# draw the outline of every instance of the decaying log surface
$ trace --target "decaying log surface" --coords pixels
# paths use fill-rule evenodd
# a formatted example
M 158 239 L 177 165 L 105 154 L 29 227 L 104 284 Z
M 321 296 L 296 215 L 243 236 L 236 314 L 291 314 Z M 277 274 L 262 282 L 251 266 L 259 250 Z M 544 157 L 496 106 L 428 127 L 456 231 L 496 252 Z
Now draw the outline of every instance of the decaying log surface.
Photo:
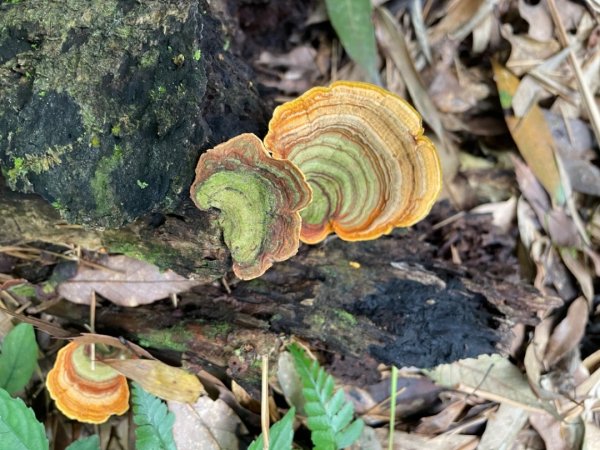
M 93 250 L 103 250 L 113 253 L 120 253 L 153 263 L 164 269 L 169 268 L 185 276 L 192 276 L 200 281 L 209 282 L 222 276 L 227 269 L 227 251 L 220 239 L 220 233 L 213 215 L 201 212 L 188 201 L 184 202 L 180 210 L 181 215 L 171 215 L 155 214 L 147 215 L 120 229 L 92 229 L 70 224 L 61 219 L 58 211 L 38 196 L 12 192 L 5 187 L 0 176 L 0 246 L 18 243 L 38 241 Z
M 258 392 L 260 373 L 259 355 L 267 353 L 275 360 L 283 344 L 292 336 L 309 342 L 324 353 L 355 365 L 357 360 L 373 371 L 378 363 L 423 367 L 488 353 L 507 354 L 514 339 L 511 329 L 516 323 L 535 325 L 539 314 L 558 305 L 530 288 L 501 281 L 433 258 L 433 248 L 420 240 L 417 232 L 400 230 L 390 236 L 364 243 L 347 243 L 334 238 L 316 246 L 302 246 L 297 256 L 286 262 L 277 264 L 261 278 L 248 282 L 230 282 L 231 293 L 218 281 L 208 282 L 183 295 L 176 309 L 166 300 L 149 306 L 127 309 L 102 302 L 97 315 L 97 331 L 128 337 L 150 348 L 181 352 L 190 363 L 214 371 L 227 373 L 252 392 Z M 206 231 L 189 230 L 194 223 L 191 219 L 165 220 L 157 224 L 144 220 L 119 231 L 89 231 L 52 226 L 58 215 L 39 199 L 6 193 L 0 200 L 0 244 L 43 240 L 56 243 L 74 243 L 80 238 L 83 246 L 102 242 L 117 233 L 139 248 L 166 246 L 176 255 L 177 250 L 198 246 L 196 260 L 183 250 L 177 267 L 184 274 L 194 273 L 199 279 L 212 280 L 223 273 L 226 254 L 214 228 L 206 225 L 207 216 L 197 218 L 205 221 Z M 87 308 L 63 301 L 48 311 L 68 323 L 82 325 L 87 319 Z

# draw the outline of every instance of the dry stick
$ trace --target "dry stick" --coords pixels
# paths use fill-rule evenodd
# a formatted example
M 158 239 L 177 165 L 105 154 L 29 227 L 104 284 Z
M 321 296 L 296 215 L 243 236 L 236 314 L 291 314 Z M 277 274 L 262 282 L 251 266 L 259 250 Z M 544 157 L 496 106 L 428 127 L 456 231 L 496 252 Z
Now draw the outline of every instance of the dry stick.
M 397 367 L 394 365 L 392 366 L 391 381 L 391 388 L 390 390 L 391 394 L 390 417 L 389 429 L 388 446 L 388 450 L 393 450 L 394 446 L 394 436 L 396 416 L 397 389 L 398 371 Z
M 91 294 L 90 311 L 90 329 L 92 333 L 95 333 L 95 323 L 96 301 L 96 293 L 92 290 Z M 90 353 L 91 369 L 95 371 L 95 360 L 96 362 L 95 353 L 95 344 L 91 343 L 90 349 Z
M 562 46 L 569 49 L 569 57 L 575 73 L 577 82 L 583 98 L 597 142 L 600 143 L 600 114 L 593 95 L 589 87 L 585 81 L 581 67 L 573 50 L 569 45 L 567 34 L 559 14 L 554 0 L 546 0 L 548 7 L 557 30 L 557 36 Z
M 261 424 L 263 439 L 263 450 L 269 450 L 269 396 L 268 373 L 268 355 L 262 355 L 262 369 L 261 402 Z

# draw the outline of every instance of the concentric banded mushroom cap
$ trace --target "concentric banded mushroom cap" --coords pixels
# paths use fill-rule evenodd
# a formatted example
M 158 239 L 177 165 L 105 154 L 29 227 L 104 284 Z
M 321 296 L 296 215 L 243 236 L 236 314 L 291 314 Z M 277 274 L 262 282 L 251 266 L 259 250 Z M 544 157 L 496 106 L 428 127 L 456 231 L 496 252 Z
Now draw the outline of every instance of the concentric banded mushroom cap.
M 60 349 L 53 367 L 48 374 L 46 384 L 49 393 L 62 413 L 69 418 L 82 422 L 98 424 L 106 422 L 111 415 L 122 415 L 129 409 L 129 390 L 126 378 L 110 367 L 96 360 L 94 370 L 92 367 L 90 358 L 86 350 L 87 346 L 73 341 Z
M 275 158 L 293 161 L 304 174 L 313 192 L 313 202 L 301 212 L 302 220 L 301 241 L 308 243 L 318 243 L 333 231 L 343 239 L 352 241 L 373 239 L 390 232 L 393 228 L 410 226 L 428 214 L 441 188 L 441 171 L 438 156 L 432 142 L 425 136 L 420 115 L 403 99 L 379 87 L 365 83 L 351 82 L 337 82 L 328 87 L 313 88 L 298 98 L 276 108 L 264 143 Z
M 276 261 L 282 261 L 294 255 L 298 251 L 301 220 L 298 211 L 307 206 L 311 198 L 311 191 L 302 174 L 292 162 L 270 158 L 262 142 L 253 134 L 242 134 L 204 153 L 199 160 L 196 170 L 196 178 L 191 187 L 191 196 L 196 205 L 204 211 L 214 207 L 220 211 L 219 219 L 225 242 L 231 252 L 234 272 L 240 279 L 250 279 L 260 276 Z

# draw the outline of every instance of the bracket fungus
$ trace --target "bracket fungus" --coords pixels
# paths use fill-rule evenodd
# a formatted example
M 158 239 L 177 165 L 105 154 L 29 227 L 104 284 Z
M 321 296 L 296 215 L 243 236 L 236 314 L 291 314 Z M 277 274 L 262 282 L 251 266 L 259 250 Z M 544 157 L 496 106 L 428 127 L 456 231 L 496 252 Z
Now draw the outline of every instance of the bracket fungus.
M 430 210 L 441 188 L 441 170 L 438 156 L 432 142 L 425 136 L 420 115 L 403 99 L 381 88 L 366 83 L 350 82 L 337 82 L 328 87 L 313 88 L 298 98 L 276 108 L 264 143 L 275 158 L 293 162 L 303 172 L 313 192 L 313 199 L 310 205 L 301 212 L 302 222 L 301 240 L 306 243 L 318 243 L 333 231 L 344 240 L 352 241 L 373 239 L 390 232 L 393 228 L 410 226 L 423 218 Z
M 191 196 L 196 205 L 204 211 L 214 207 L 220 211 L 219 219 L 225 242 L 232 255 L 234 272 L 240 279 L 251 279 L 262 275 L 274 262 L 284 260 L 294 255 L 298 251 L 301 220 L 298 211 L 307 206 L 311 199 L 311 191 L 302 174 L 292 162 L 271 158 L 260 140 L 254 134 L 242 134 L 205 152 L 200 158 L 196 170 L 196 178 L 191 187 Z
M 88 352 L 89 346 L 75 342 L 71 342 L 59 350 L 55 364 L 48 374 L 46 384 L 49 393 L 62 413 L 69 418 L 82 422 L 97 424 L 106 422 L 111 415 L 122 415 L 129 409 L 129 390 L 126 378 L 115 370 L 99 361 L 95 362 L 93 367 Z

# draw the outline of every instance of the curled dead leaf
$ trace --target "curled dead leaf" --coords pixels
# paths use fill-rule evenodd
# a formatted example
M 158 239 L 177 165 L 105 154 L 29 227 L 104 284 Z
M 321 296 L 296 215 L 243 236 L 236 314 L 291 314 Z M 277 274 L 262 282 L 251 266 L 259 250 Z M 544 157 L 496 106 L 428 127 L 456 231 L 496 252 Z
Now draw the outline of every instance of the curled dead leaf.
M 583 297 L 579 297 L 569 306 L 567 315 L 556 327 L 550 337 L 544 358 L 545 367 L 550 367 L 557 363 L 561 358 L 574 348 L 578 346 L 585 332 L 589 311 L 588 301 Z

